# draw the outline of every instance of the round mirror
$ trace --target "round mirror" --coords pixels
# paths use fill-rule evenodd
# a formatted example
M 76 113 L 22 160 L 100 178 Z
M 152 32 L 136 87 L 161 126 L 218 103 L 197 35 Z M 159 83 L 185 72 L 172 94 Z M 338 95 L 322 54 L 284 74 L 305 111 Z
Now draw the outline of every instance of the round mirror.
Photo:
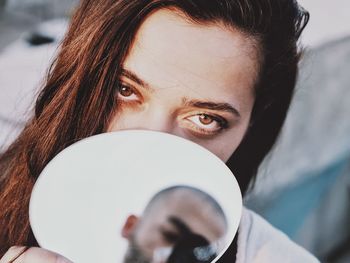
M 242 201 L 240 190 L 235 177 L 221 160 L 204 148 L 192 142 L 176 136 L 158 132 L 134 130 L 101 134 L 84 139 L 63 150 L 47 165 L 36 182 L 31 196 L 29 213 L 32 230 L 40 246 L 58 253 L 77 263 L 108 262 L 142 262 L 146 263 L 197 262 L 215 262 L 224 252 L 233 240 L 241 217 Z

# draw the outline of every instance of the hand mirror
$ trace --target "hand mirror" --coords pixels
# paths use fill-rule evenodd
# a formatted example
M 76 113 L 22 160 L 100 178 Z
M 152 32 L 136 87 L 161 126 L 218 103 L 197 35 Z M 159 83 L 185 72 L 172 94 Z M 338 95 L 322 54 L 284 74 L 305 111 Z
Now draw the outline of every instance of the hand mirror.
M 76 263 L 109 262 L 148 262 L 152 263 L 169 262 L 215 262 L 224 252 L 233 240 L 241 217 L 242 201 L 240 190 L 233 174 L 221 160 L 207 150 L 194 143 L 179 137 L 159 132 L 133 130 L 101 134 L 84 139 L 70 146 L 57 155 L 45 168 L 37 180 L 31 196 L 29 213 L 32 230 L 40 246 L 60 254 Z

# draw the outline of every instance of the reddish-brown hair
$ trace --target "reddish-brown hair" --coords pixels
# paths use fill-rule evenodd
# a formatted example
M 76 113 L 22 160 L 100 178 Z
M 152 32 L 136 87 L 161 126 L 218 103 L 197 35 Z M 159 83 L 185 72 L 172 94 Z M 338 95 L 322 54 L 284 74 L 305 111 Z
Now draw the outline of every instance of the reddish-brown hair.
M 258 166 L 275 141 L 283 123 L 292 96 L 296 78 L 298 58 L 297 40 L 309 17 L 301 11 L 294 0 L 213 0 L 209 1 L 193 0 L 83 0 L 73 16 L 68 32 L 62 44 L 61 49 L 49 72 L 44 86 L 36 102 L 35 113 L 15 142 L 0 156 L 0 256 L 12 245 L 35 245 L 36 241 L 32 236 L 28 220 L 28 204 L 33 184 L 45 165 L 60 151 L 71 144 L 83 138 L 106 131 L 107 126 L 117 107 L 116 97 L 118 77 L 122 63 L 132 43 L 135 34 L 141 23 L 152 11 L 162 8 L 174 8 L 182 12 L 194 21 L 202 23 L 211 22 L 221 22 L 237 28 L 258 40 L 263 59 L 250 127 L 243 141 L 227 163 L 235 174 L 243 191 L 247 188 L 249 182 L 255 176 Z

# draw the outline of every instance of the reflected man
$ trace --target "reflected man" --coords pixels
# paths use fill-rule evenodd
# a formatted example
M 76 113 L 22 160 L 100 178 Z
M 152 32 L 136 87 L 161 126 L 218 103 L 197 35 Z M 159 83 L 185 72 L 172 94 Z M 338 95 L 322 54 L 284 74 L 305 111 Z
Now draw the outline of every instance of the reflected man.
M 141 217 L 134 215 L 130 215 L 127 219 L 122 230 L 122 236 L 129 240 L 128 249 L 125 256 L 124 263 L 159 263 L 164 262 L 168 263 L 187 262 L 200 263 L 211 262 L 216 256 L 218 252 L 217 244 L 224 238 L 227 230 L 227 222 L 224 212 L 215 199 L 208 194 L 196 188 L 188 186 L 174 186 L 165 189 L 157 193 L 150 201 L 146 207 Z

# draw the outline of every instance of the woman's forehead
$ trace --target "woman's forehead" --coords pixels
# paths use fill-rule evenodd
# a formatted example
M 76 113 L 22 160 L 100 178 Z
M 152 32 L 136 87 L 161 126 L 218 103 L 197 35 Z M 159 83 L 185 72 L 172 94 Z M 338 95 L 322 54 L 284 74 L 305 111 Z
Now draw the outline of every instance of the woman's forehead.
M 217 95 L 226 97 L 233 92 L 248 91 L 252 93 L 258 69 L 258 53 L 252 40 L 234 28 L 230 29 L 220 24 L 200 24 L 192 22 L 172 10 L 158 10 L 152 14 L 144 21 L 136 35 L 134 43 L 124 63 L 125 68 L 134 72 L 142 79 L 156 88 L 189 87 L 193 91 L 210 96 Z

